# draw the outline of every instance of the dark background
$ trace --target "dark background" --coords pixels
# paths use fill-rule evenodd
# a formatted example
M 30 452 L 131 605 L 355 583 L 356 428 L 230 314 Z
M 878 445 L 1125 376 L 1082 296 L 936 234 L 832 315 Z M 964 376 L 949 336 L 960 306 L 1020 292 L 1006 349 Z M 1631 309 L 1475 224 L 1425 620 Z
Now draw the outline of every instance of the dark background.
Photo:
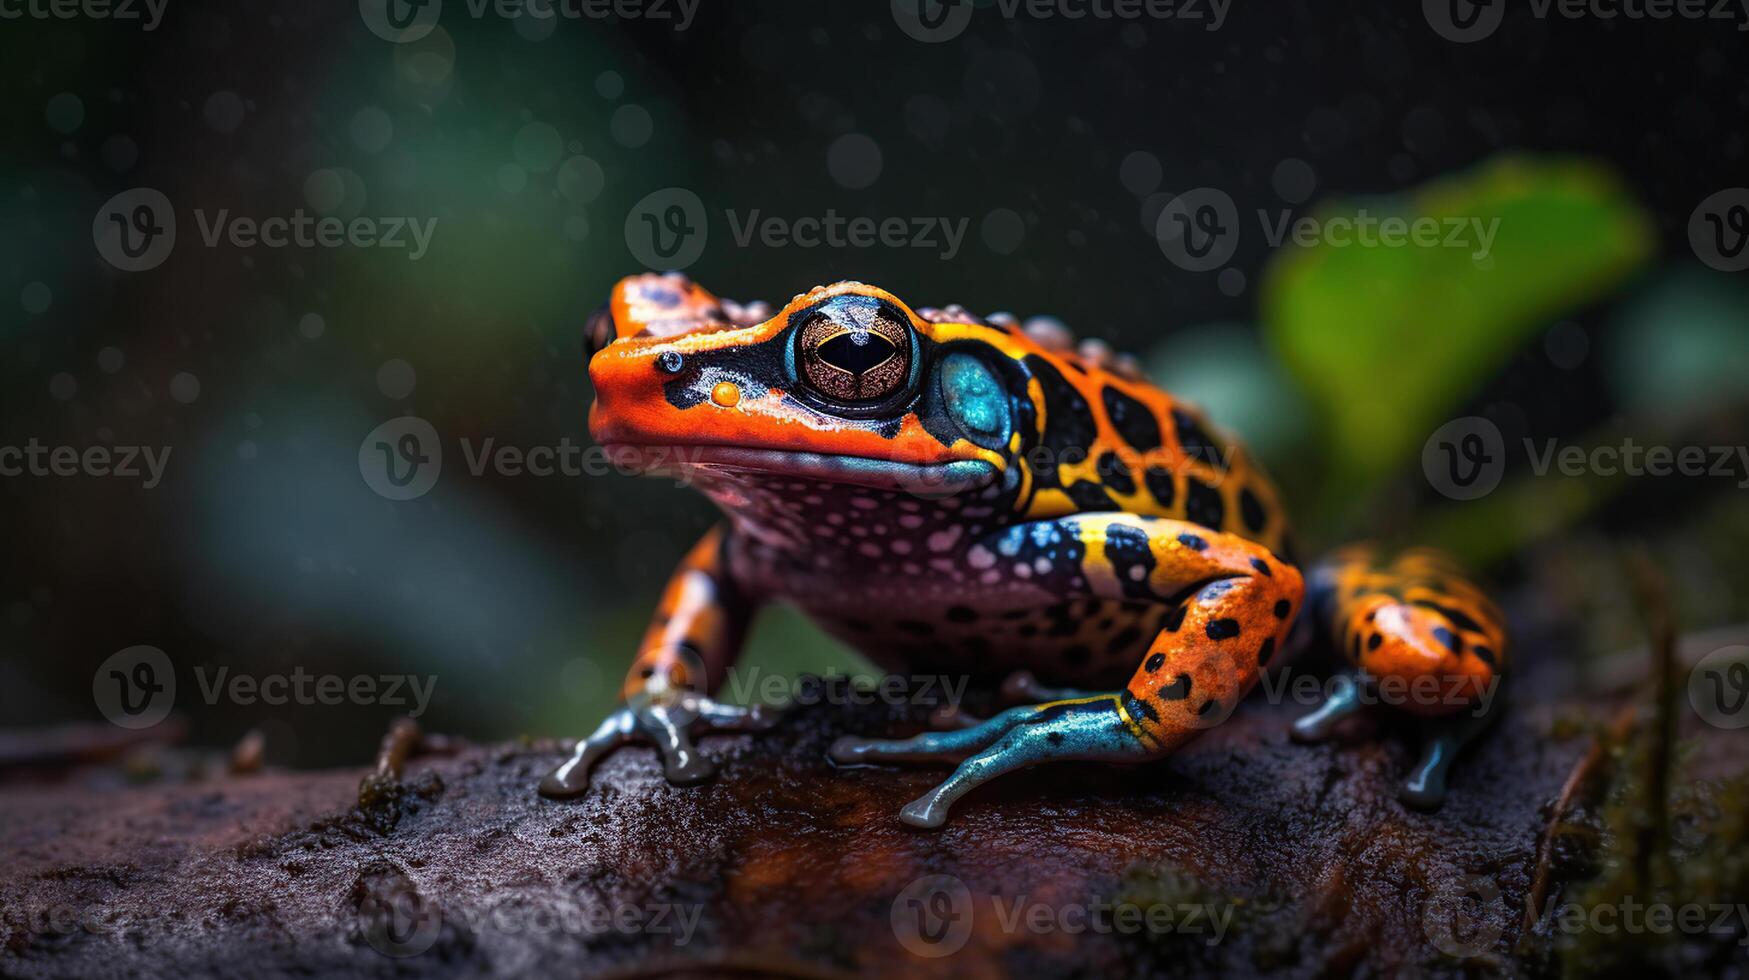
M 1457 45 L 1434 33 L 1416 3 L 1233 3 L 1225 23 L 1007 18 L 981 7 L 963 37 L 932 45 L 905 36 L 885 2 L 704 3 L 687 31 L 644 20 L 561 21 L 549 34 L 448 1 L 438 34 L 401 46 L 374 36 L 346 0 L 244 4 L 171 0 L 162 26 L 29 19 L 0 22 L 3 99 L 0 444 L 173 446 L 163 484 L 87 477 L 0 477 L 0 683 L 7 727 L 99 720 L 91 672 L 116 650 L 149 643 L 172 657 L 193 741 L 222 747 L 258 727 L 274 763 L 318 766 L 361 761 L 395 710 L 381 705 L 262 707 L 200 701 L 195 670 L 436 675 L 429 727 L 477 738 L 578 733 L 607 707 L 665 575 L 712 516 L 703 501 L 660 480 L 468 475 L 456 440 L 587 445 L 582 323 L 618 277 L 639 269 L 622 232 L 633 204 L 665 186 L 693 189 L 712 211 L 709 247 L 688 272 L 725 297 L 774 300 L 841 277 L 879 283 L 914 304 L 1048 314 L 1144 355 L 1167 382 L 1238 378 L 1197 392 L 1258 443 L 1290 490 L 1321 462 L 1296 402 L 1278 400 L 1259 328 L 1259 287 L 1274 251 L 1256 234 L 1242 239 L 1225 275 L 1188 273 L 1167 262 L 1152 232 L 1161 206 L 1181 189 L 1219 186 L 1241 212 L 1407 190 L 1510 151 L 1583 156 L 1613 171 L 1654 222 L 1653 260 L 1526 338 L 1461 408 L 1538 439 L 1633 424 L 1630 352 L 1691 342 L 1643 324 L 1630 342 L 1612 324 L 1658 282 L 1741 295 L 1741 279 L 1706 269 L 1688 248 L 1687 221 L 1702 198 L 1745 181 L 1746 35 L 1733 22 L 1535 18 L 1515 4 L 1493 38 Z M 1646 484 L 1566 522 L 1531 561 L 1522 550 L 1494 568 L 1513 590 L 1562 583 L 1579 608 L 1615 597 L 1583 578 L 1617 541 L 1646 537 L 1684 585 L 1685 623 L 1700 628 L 1741 620 L 1741 566 L 1708 566 L 1716 552 L 1741 552 L 1744 490 L 1716 481 Z M 389 250 L 203 247 L 192 210 L 265 217 L 333 201 L 330 186 L 345 189 L 336 213 L 438 219 L 429 255 Z M 967 238 L 951 261 L 934 249 L 738 247 L 722 209 L 773 214 L 966 218 Z M 444 438 L 445 470 L 434 491 L 412 502 L 385 501 L 360 478 L 359 443 L 376 425 L 401 414 L 427 418 Z M 175 203 L 180 235 L 170 259 L 146 273 L 117 272 L 93 248 L 92 218 L 113 194 L 155 187 Z M 780 615 L 754 635 L 755 662 L 821 667 L 854 662 L 793 618 Z M 859 133 L 880 148 L 878 177 L 847 188 L 828 166 L 834 143 Z M 1411 466 L 1377 498 L 1387 522 L 1441 503 Z M 1739 301 L 1714 332 L 1729 352 L 1690 358 L 1736 371 L 1747 327 Z M 1705 441 L 1743 437 L 1740 412 L 1724 411 Z M 1325 544 L 1354 527 L 1307 518 L 1309 538 Z M 1603 652 L 1633 641 L 1631 624 L 1596 638 Z M 1303 179 L 1285 203 L 1276 175 L 1284 163 Z M 986 217 L 1002 208 L 1024 221 L 1020 237 Z

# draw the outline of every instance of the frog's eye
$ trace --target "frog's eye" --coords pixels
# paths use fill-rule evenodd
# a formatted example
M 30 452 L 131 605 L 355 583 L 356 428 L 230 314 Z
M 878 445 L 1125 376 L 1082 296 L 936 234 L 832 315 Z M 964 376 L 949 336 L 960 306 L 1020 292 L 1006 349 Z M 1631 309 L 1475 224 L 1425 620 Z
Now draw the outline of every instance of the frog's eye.
M 818 309 L 803 322 L 797 340 L 797 360 L 802 378 L 814 391 L 832 400 L 842 402 L 872 402 L 889 398 L 905 385 L 911 374 L 912 346 L 909 327 L 884 306 L 845 306 Z

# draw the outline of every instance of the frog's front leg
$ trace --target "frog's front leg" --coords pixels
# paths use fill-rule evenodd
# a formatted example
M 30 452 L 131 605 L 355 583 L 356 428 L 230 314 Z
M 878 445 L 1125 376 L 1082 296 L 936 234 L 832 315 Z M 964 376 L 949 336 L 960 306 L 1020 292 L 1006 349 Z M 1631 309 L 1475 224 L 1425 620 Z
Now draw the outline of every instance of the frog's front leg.
M 1157 603 L 1170 609 L 1126 689 L 1011 709 L 972 727 L 900 740 L 839 739 L 830 754 L 841 762 L 963 760 L 950 778 L 901 810 L 901 821 L 922 828 L 941 827 L 953 802 L 985 781 L 1018 768 L 1055 760 L 1138 762 L 1161 757 L 1226 717 L 1232 706 L 1252 688 L 1262 667 L 1286 641 L 1304 588 L 1298 570 L 1259 545 L 1191 523 L 1118 513 L 1091 513 L 1014 526 L 978 544 L 967 555 L 978 589 L 1011 587 L 1024 566 L 1026 586 L 1043 590 L 1050 601 L 1081 597 Z
M 697 751 L 691 736 L 697 732 L 725 730 L 761 730 L 775 723 L 779 712 L 763 706 L 741 707 L 717 703 L 707 695 L 718 687 L 742 645 L 755 603 L 734 582 L 726 560 L 727 533 L 720 526 L 707 533 L 686 556 L 668 584 L 621 695 L 625 705 L 611 713 L 592 734 L 578 742 L 571 757 L 541 780 L 540 793 L 558 799 L 586 792 L 592 767 L 614 748 L 639 740 L 653 744 L 663 759 L 666 778 L 675 785 L 691 785 L 711 778 L 715 767 Z

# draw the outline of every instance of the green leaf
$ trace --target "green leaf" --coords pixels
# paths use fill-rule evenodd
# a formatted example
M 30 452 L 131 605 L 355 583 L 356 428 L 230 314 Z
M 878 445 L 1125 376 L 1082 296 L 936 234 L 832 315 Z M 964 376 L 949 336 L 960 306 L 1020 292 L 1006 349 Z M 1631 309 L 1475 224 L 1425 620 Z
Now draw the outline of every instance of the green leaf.
M 1560 314 L 1598 299 L 1641 266 L 1653 251 L 1654 230 L 1649 218 L 1610 171 L 1589 161 L 1510 156 L 1429 184 L 1404 195 L 1326 204 L 1315 217 L 1327 229 L 1331 218 L 1436 218 L 1439 244 L 1333 244 L 1326 234 L 1307 247 L 1285 246 L 1265 272 L 1262 303 L 1267 340 L 1312 396 L 1327 435 L 1330 478 L 1323 502 L 1326 512 L 1360 503 L 1366 491 L 1414 452 L 1527 338 Z M 1463 245 L 1445 245 L 1452 222 L 1461 222 Z

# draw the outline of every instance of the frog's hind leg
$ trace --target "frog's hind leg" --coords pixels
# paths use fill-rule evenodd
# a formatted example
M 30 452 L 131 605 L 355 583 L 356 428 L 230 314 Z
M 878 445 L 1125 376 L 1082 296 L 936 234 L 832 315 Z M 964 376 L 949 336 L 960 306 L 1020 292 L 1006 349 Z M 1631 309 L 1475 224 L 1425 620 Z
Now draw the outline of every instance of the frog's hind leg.
M 969 754 L 948 779 L 901 810 L 901 821 L 920 828 L 940 827 L 954 801 L 989 779 L 1020 768 L 1051 761 L 1139 762 L 1160 757 L 1224 719 L 1288 635 L 1303 588 L 1299 572 L 1257 544 L 1186 522 L 1105 513 L 1076 515 L 1012 527 L 973 547 L 973 566 L 1028 569 L 1027 584 L 1057 599 L 1085 596 L 1154 604 L 1166 608 L 1159 631 L 1125 689 L 1005 711 L 990 720 L 960 731 L 928 733 L 899 741 L 857 740 L 838 743 L 832 755 L 841 761 L 941 761 Z
M 926 732 L 906 739 L 874 739 L 851 736 L 840 737 L 829 749 L 830 758 L 842 764 L 862 764 L 880 762 L 957 762 L 978 751 L 985 749 L 1020 725 L 1046 720 L 1038 717 L 1047 704 L 1011 708 L 983 721 L 971 717 L 966 724 L 949 731 Z
M 1338 722 L 1359 710 L 1370 699 L 1423 717 L 1423 754 L 1402 788 L 1401 796 L 1408 805 L 1431 810 L 1442 802 L 1450 769 L 1460 750 L 1487 726 L 1504 672 L 1507 635 L 1501 612 L 1450 558 L 1428 549 L 1411 549 L 1391 558 L 1368 546 L 1354 546 L 1337 552 L 1312 570 L 1309 607 L 1334 644 L 1355 669 L 1354 676 L 1339 676 L 1325 704 L 1295 723 L 1291 732 L 1298 741 L 1316 741 L 1329 736 Z

